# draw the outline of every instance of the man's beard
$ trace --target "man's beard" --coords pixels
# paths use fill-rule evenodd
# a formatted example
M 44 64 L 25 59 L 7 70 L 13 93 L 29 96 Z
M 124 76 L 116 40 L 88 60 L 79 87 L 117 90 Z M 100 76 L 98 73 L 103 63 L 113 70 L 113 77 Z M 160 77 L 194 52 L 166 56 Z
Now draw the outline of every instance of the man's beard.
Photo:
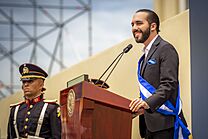
M 150 34 L 150 27 L 148 28 L 144 31 L 140 30 L 140 31 L 142 34 L 142 35 L 140 39 L 135 37 L 136 42 L 139 43 L 143 43 L 149 38 Z

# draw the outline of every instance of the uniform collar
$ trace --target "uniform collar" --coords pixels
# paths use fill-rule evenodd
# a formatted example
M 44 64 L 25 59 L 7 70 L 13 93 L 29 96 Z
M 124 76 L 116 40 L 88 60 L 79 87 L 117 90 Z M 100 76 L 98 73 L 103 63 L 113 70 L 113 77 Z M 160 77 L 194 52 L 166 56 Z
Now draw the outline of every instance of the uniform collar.
M 41 95 L 31 100 L 25 98 L 25 103 L 28 105 L 35 104 L 41 101 L 43 101 L 43 94 L 41 94 Z

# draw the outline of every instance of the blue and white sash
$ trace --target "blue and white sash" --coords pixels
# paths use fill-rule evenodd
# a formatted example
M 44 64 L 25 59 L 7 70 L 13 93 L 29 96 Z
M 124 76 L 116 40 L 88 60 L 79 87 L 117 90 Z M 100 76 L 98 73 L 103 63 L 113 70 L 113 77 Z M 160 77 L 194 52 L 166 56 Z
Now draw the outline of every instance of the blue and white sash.
M 174 139 L 188 139 L 189 134 L 190 136 L 190 131 L 188 129 L 184 124 L 179 116 L 180 113 L 182 108 L 182 104 L 180 98 L 180 89 L 178 84 L 178 94 L 176 102 L 176 107 L 173 106 L 170 101 L 167 100 L 161 107 L 157 109 L 157 113 L 158 112 L 165 115 L 173 115 L 177 118 L 175 118 L 174 131 Z M 144 54 L 140 59 L 138 63 L 138 78 L 140 89 L 140 98 L 141 96 L 142 100 L 145 100 L 153 94 L 156 90 L 155 88 L 144 79 L 141 77 L 140 72 L 140 66 L 142 61 L 144 60 L 145 56 Z

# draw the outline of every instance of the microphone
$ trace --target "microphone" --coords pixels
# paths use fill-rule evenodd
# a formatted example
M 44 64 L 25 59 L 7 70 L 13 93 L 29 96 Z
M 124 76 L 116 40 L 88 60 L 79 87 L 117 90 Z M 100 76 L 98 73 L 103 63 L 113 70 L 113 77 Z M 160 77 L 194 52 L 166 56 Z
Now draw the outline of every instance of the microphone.
M 129 51 L 133 46 L 134 45 L 130 44 L 128 46 L 123 49 L 124 54 L 125 53 L 128 53 Z
M 134 45 L 130 44 L 128 46 L 123 49 L 123 50 L 114 60 L 104 72 L 100 77 L 95 83 L 95 85 L 98 83 L 105 74 L 115 62 L 116 62 L 116 63 L 112 69 L 103 83 L 102 82 L 101 89 L 102 87 L 109 77 L 117 65 L 119 61 L 120 61 L 124 54 L 124 53 L 128 53 L 133 46 Z M 117 59 L 117 63 L 116 61 Z

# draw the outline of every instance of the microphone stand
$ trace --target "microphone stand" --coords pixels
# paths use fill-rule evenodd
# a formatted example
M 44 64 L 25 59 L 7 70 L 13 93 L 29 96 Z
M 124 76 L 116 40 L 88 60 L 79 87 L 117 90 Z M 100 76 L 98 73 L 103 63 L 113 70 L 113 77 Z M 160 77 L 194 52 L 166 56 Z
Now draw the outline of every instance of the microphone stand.
M 116 63 L 112 69 L 107 77 L 103 83 L 102 82 L 101 89 L 102 87 L 112 73 L 117 65 L 119 61 L 120 61 L 124 54 L 124 52 L 122 52 L 121 55 L 118 56 L 120 56 Z
M 130 44 L 128 46 L 123 49 L 123 50 L 114 60 L 108 67 L 98 80 L 95 82 L 95 85 L 98 83 L 105 74 L 115 62 L 116 62 L 116 63 L 112 69 L 107 77 L 103 83 L 102 81 L 101 89 L 102 87 L 112 73 L 115 68 L 116 67 L 118 63 L 121 59 L 123 57 L 124 53 L 128 53 L 129 51 L 133 46 L 134 45 Z M 117 59 L 117 63 L 116 61 Z
M 100 77 L 95 83 L 95 84 L 99 83 L 97 82 L 101 80 L 101 79 L 109 69 L 115 62 L 122 54 L 123 57 L 124 52 L 121 52 L 114 60 L 108 67 Z M 118 62 L 117 61 L 117 63 L 118 63 Z M 103 84 L 102 85 L 103 87 Z

